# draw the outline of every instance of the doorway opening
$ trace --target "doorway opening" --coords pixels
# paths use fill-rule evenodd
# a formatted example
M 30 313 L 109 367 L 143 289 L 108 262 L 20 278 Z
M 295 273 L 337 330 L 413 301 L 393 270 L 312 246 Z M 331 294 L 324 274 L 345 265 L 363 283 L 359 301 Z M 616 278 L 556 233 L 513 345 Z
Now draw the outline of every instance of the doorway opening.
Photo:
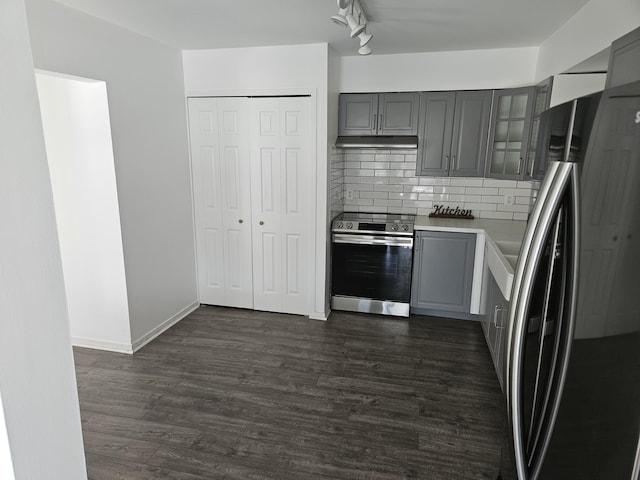
M 102 81 L 37 70 L 36 76 L 61 254 L 72 341 L 77 346 L 131 353 L 131 337 L 119 208 L 106 83 Z

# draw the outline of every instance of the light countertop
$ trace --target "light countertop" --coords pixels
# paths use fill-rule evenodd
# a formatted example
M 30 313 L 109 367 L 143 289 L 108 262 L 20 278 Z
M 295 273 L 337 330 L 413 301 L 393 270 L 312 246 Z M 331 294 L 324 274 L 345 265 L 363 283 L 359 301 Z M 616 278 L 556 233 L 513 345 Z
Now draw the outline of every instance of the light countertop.
M 426 215 L 416 216 L 414 230 L 421 230 L 444 231 L 466 233 L 484 233 L 492 240 L 496 242 L 516 242 L 520 243 L 523 239 L 527 224 L 526 221 L 487 219 L 477 218 L 472 220 L 466 219 L 431 218 Z

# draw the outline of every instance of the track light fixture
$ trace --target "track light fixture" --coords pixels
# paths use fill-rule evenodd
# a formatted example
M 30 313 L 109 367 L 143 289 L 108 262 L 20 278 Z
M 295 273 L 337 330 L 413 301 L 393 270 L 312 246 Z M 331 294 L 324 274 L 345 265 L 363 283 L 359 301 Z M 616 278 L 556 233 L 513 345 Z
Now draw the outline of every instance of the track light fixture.
M 349 11 L 345 8 L 341 8 L 336 15 L 332 16 L 331 19 L 333 22 L 341 26 L 346 27 L 348 26 L 348 22 L 346 17 Z
M 350 37 L 359 39 L 360 47 L 358 51 L 360 55 L 368 55 L 372 53 L 372 49 L 368 45 L 371 40 L 373 35 L 366 32 L 367 22 L 366 16 L 359 0 L 337 0 L 337 4 L 339 9 L 338 14 L 331 17 L 332 21 L 339 25 L 350 28 Z

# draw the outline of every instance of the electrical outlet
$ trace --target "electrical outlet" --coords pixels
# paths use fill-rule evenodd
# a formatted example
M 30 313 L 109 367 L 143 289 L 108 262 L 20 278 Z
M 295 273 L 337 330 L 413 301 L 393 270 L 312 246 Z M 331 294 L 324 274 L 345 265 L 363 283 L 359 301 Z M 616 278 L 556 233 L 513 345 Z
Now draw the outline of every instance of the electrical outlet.
M 347 189 L 346 192 L 346 199 L 349 200 L 353 200 L 354 195 L 354 191 L 351 189 Z
M 515 201 L 515 196 L 512 194 L 505 194 L 504 197 L 504 205 L 510 205 L 510 206 L 514 205 Z

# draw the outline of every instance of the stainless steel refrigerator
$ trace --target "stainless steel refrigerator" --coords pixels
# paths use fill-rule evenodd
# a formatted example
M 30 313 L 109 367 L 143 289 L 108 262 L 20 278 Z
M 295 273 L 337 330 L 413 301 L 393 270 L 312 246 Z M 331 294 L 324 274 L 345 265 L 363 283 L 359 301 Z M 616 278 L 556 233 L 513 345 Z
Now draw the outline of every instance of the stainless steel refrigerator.
M 536 153 L 538 160 L 548 162 L 547 171 L 530 217 L 515 273 L 510 305 L 505 367 L 505 390 L 508 416 L 501 469 L 501 479 L 556 479 L 639 480 L 640 398 L 640 82 L 612 89 L 553 108 L 543 113 Z

